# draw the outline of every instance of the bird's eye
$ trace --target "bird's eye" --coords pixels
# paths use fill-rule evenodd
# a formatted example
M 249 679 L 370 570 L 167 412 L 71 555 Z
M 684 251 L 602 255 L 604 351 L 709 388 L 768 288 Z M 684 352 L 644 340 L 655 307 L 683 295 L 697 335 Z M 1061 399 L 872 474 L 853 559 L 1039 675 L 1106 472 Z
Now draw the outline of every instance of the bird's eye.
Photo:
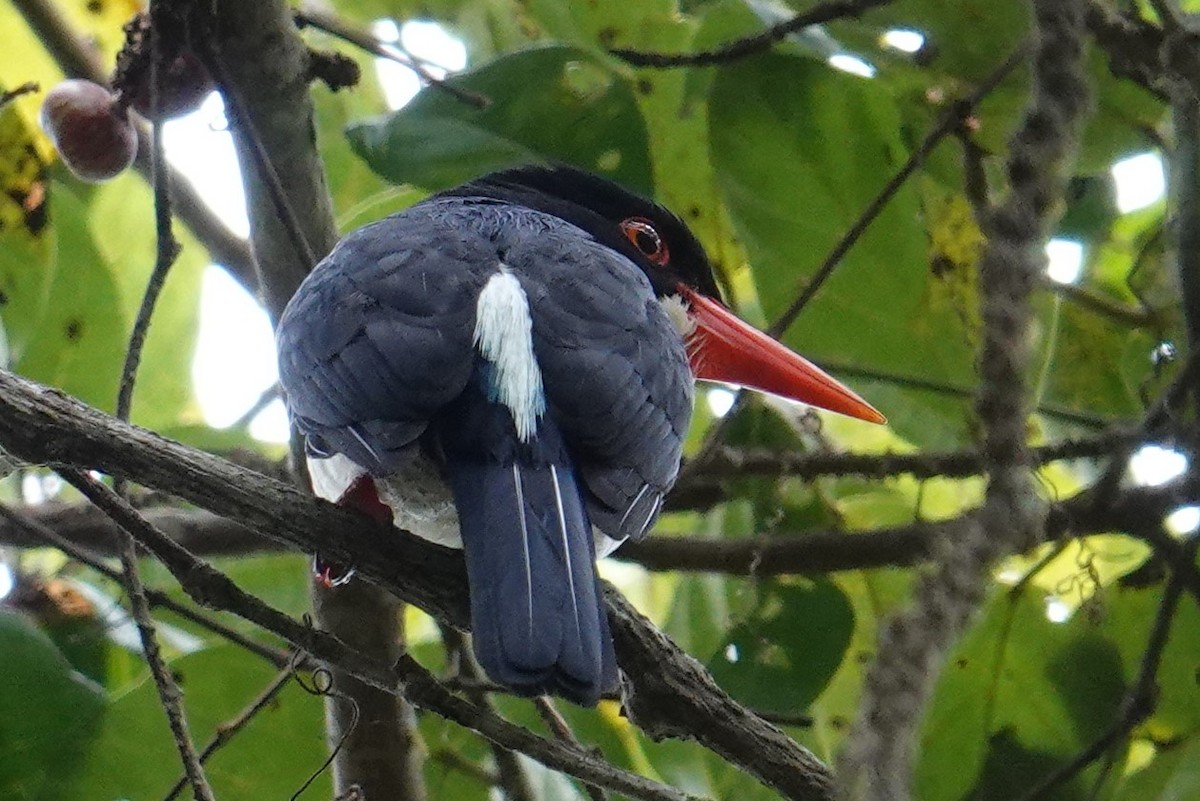
M 631 243 L 652 262 L 659 265 L 666 265 L 669 259 L 669 255 L 667 247 L 651 223 L 646 219 L 639 217 L 630 217 L 619 225 Z

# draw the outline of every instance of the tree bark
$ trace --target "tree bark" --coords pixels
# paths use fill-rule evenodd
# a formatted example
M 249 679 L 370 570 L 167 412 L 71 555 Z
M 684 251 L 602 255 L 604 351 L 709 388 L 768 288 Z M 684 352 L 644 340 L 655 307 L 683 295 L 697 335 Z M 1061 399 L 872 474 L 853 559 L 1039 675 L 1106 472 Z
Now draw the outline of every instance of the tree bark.
M 241 0 L 219 0 L 212 53 L 243 175 L 261 293 L 272 321 L 277 321 L 301 281 L 337 241 L 337 231 L 323 169 L 316 146 L 312 104 L 309 92 L 309 54 L 294 25 L 290 6 L 277 0 L 246 3 Z M 350 675 L 334 670 L 334 692 L 326 696 L 327 735 L 331 746 L 340 743 L 334 763 L 335 792 L 340 796 L 356 785 L 371 799 L 425 801 L 414 711 L 403 699 L 370 687 Z M 391 663 L 403 648 L 403 606 L 387 591 L 360 582 L 332 589 L 314 588 L 314 613 L 320 626 L 363 652 Z

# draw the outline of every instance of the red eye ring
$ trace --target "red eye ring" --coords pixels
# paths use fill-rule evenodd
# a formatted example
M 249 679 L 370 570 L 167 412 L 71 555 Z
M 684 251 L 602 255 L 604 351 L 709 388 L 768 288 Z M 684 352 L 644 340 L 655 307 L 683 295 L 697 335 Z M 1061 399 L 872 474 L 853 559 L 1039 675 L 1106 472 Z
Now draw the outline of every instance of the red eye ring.
M 631 217 L 620 223 L 620 227 L 632 244 L 651 262 L 664 267 L 669 262 L 669 253 L 666 245 L 650 221 L 641 217 Z

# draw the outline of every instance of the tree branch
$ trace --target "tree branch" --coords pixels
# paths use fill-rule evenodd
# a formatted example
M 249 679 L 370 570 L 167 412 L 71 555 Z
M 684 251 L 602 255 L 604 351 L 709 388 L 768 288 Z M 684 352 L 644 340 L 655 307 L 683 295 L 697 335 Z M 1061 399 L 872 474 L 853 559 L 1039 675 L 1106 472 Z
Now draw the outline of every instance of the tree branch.
M 636 67 L 667 68 L 698 66 L 709 66 L 736 60 L 768 49 L 791 34 L 807 27 L 845 18 L 856 17 L 871 9 L 891 2 L 891 0 L 827 0 L 808 11 L 801 13 L 786 21 L 775 25 L 759 33 L 736 40 L 714 50 L 687 54 L 670 54 L 639 51 L 630 49 L 611 49 L 610 53 Z
M 362 576 L 408 602 L 415 603 L 443 622 L 463 629 L 468 625 L 467 590 L 462 554 L 406 536 L 270 478 L 116 420 L 53 389 L 0 370 L 0 446 L 29 463 L 69 464 L 114 475 L 178 496 L 207 510 L 236 519 L 267 537 L 309 553 L 320 551 L 336 561 L 356 566 Z M 614 590 L 606 595 L 620 663 L 627 676 L 630 692 L 642 696 L 634 705 L 640 724 L 661 735 L 685 733 L 791 799 L 831 799 L 830 775 L 812 754 L 729 698 L 694 661 L 626 604 Z M 237 597 L 238 612 L 277 632 L 324 660 L 338 653 L 317 641 L 315 631 L 290 629 L 290 622 L 271 617 L 256 599 Z M 355 660 L 355 674 L 373 683 L 380 678 L 368 662 Z M 218 599 L 232 589 L 215 585 Z M 508 739 L 502 745 L 517 747 Z

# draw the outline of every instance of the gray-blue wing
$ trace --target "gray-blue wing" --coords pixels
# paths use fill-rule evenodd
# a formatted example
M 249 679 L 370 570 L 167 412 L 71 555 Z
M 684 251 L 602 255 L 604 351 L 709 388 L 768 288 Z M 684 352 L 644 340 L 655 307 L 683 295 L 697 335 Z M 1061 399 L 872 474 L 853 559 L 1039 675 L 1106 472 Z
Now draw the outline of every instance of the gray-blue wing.
M 534 316 L 534 349 L 542 372 L 548 407 L 576 459 L 577 468 L 590 494 L 588 509 L 592 523 L 613 538 L 642 537 L 661 511 L 663 497 L 674 484 L 692 408 L 693 381 L 682 339 L 654 294 L 644 274 L 623 256 L 587 238 L 562 247 L 550 240 L 533 243 L 528 249 L 510 252 L 508 263 L 523 282 Z
M 376 475 L 387 475 L 410 457 L 411 448 L 435 413 L 461 393 L 472 369 L 472 342 L 476 299 L 488 268 L 495 269 L 495 250 L 426 206 L 419 206 L 358 230 L 346 237 L 302 284 L 281 318 L 277 331 L 280 377 L 290 411 L 314 455 L 344 454 Z

